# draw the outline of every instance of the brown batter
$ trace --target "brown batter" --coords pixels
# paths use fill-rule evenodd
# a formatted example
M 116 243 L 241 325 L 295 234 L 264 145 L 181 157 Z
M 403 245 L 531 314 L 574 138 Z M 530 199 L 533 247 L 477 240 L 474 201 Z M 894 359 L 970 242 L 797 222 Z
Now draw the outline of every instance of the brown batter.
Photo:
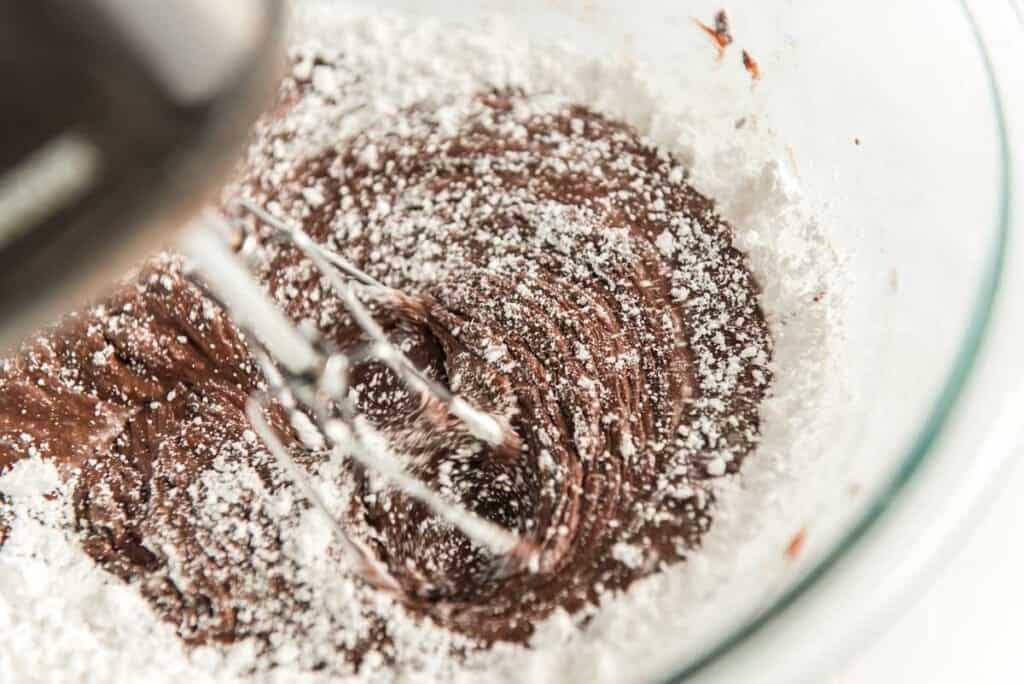
M 505 416 L 523 444 L 522 452 L 497 451 L 477 441 L 454 420 L 428 421 L 421 401 L 378 362 L 356 368 L 358 406 L 414 474 L 474 511 L 522 535 L 542 550 L 536 568 L 491 555 L 402 493 L 346 461 L 337 478 L 351 495 L 340 522 L 374 551 L 404 588 L 401 605 L 361 598 L 359 638 L 324 637 L 323 654 L 307 666 L 319 668 L 339 653 L 355 664 L 371 649 L 391 659 L 388 610 L 401 610 L 472 637 L 476 648 L 497 640 L 525 641 L 538 621 L 558 606 L 573 612 L 687 554 L 710 526 L 713 503 L 702 483 L 737 468 L 758 442 L 758 407 L 770 382 L 771 341 L 757 302 L 757 286 L 710 201 L 689 187 L 680 164 L 644 142 L 631 129 L 576 105 L 548 113 L 523 112 L 524 93 L 483 93 L 453 133 L 427 107 L 406 111 L 330 148 L 301 159 L 275 159 L 274 141 L 295 134 L 284 122 L 290 106 L 309 94 L 309 83 L 288 79 L 274 117 L 260 126 L 236 191 L 298 222 L 314 237 L 388 285 L 410 294 L 417 306 L 399 309 L 373 304 L 378 319 L 422 369 L 478 405 Z M 0 385 L 0 470 L 30 453 L 57 460 L 75 484 L 74 509 L 82 545 L 101 566 L 136 586 L 189 643 L 230 642 L 254 636 L 271 653 L 284 636 L 311 635 L 309 590 L 287 549 L 288 532 L 255 493 L 289 486 L 249 429 L 243 403 L 261 381 L 229 319 L 184 278 L 175 259 L 165 257 L 147 266 L 104 305 L 69 318 L 56 332 L 41 336 L 5 364 Z M 366 342 L 317 272 L 293 247 L 266 241 L 260 277 L 290 316 L 349 351 Z M 278 414 L 275 423 L 299 462 L 313 469 L 329 457 L 305 448 Z M 236 468 L 260 478 L 226 498 L 210 482 Z

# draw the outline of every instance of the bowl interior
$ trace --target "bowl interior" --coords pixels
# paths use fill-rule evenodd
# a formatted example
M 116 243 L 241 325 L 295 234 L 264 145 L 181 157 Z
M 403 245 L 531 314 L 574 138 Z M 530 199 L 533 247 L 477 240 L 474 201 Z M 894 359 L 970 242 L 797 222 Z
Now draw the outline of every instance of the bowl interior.
M 558 43 L 592 56 L 625 55 L 639 63 L 646 77 L 702 113 L 702 120 L 717 121 L 706 137 L 731 136 L 738 120 L 756 121 L 771 139 L 772 154 L 805 196 L 815 222 L 841 256 L 842 266 L 824 286 L 841 333 L 831 338 L 836 366 L 830 379 L 841 399 L 829 408 L 828 435 L 807 458 L 806 501 L 791 508 L 747 563 L 741 580 L 751 589 L 703 628 L 703 638 L 666 653 L 651 671 L 683 673 L 735 641 L 756 619 L 787 601 L 799 584 L 851 540 L 850 532 L 879 511 L 896 486 L 924 457 L 971 363 L 993 294 L 1005 228 L 1001 221 L 1005 176 L 1002 133 L 983 52 L 964 8 L 957 2 L 931 3 L 926 14 L 916 2 L 819 3 L 812 0 L 762 0 L 734 3 L 728 8 L 735 42 L 721 59 L 693 18 L 709 23 L 720 5 L 704 1 L 666 3 L 655 0 L 483 0 L 471 4 L 456 0 L 348 0 L 336 4 L 348 10 L 394 10 L 425 20 L 474 24 L 498 16 L 518 34 L 536 41 Z M 787 542 L 798 529 L 806 529 L 806 542 L 797 558 L 784 557 Z M 753 84 L 740 59 L 741 47 L 757 59 L 761 77 Z M 732 200 L 728 186 L 703 189 L 726 208 Z

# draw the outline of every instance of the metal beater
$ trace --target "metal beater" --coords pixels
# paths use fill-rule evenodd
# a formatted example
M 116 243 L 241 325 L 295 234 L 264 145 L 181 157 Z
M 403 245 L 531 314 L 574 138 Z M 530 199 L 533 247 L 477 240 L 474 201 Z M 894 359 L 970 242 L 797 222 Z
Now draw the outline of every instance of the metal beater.
M 326 278 L 352 318 L 372 343 L 356 357 L 331 349 L 324 340 L 311 339 L 280 311 L 249 271 L 245 247 L 235 254 L 229 245 L 237 229 L 221 214 L 209 209 L 196 219 L 180 241 L 182 250 L 198 270 L 196 280 L 227 309 L 241 330 L 267 381 L 267 392 L 250 398 L 246 411 L 254 430 L 308 500 L 329 519 L 343 552 L 365 580 L 381 588 L 401 594 L 401 590 L 370 550 L 356 541 L 333 519 L 309 482 L 307 472 L 296 464 L 262 414 L 270 401 L 275 400 L 288 412 L 295 427 L 311 418 L 327 446 L 369 469 L 420 502 L 475 543 L 498 556 L 511 557 L 533 568 L 539 561 L 533 544 L 447 499 L 405 470 L 399 457 L 392 453 L 384 437 L 360 416 L 348 391 L 352 366 L 370 358 L 387 366 L 413 391 L 461 421 L 473 436 L 491 445 L 519 449 L 518 436 L 499 418 L 475 407 L 424 374 L 390 340 L 356 292 L 353 282 L 386 300 L 400 301 L 408 296 L 386 286 L 355 267 L 342 256 L 313 241 L 304 232 L 248 201 L 238 201 L 236 209 L 249 213 L 272 230 L 275 238 L 292 242 Z

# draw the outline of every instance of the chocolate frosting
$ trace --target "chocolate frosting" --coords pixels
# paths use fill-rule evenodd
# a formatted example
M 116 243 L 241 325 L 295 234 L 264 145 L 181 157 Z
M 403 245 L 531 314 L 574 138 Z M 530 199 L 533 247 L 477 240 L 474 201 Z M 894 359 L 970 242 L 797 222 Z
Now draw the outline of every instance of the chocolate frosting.
M 714 502 L 707 482 L 739 468 L 758 441 L 759 405 L 770 383 L 771 340 L 757 300 L 757 286 L 712 202 L 687 185 L 684 167 L 620 123 L 568 102 L 545 112 L 525 93 L 499 90 L 478 95 L 454 130 L 434 107 L 413 107 L 339 143 L 295 159 L 275 159 L 275 142 L 295 133 L 273 124 L 310 91 L 307 81 L 288 79 L 275 112 L 260 128 L 234 191 L 300 224 L 308 234 L 408 297 L 399 302 L 360 290 L 388 334 L 425 372 L 469 401 L 506 419 L 522 448 L 494 448 L 475 439 L 455 418 L 432 409 L 378 361 L 362 361 L 353 372 L 358 407 L 411 472 L 444 495 L 520 535 L 541 552 L 530 564 L 483 550 L 415 500 L 345 459 L 333 483 L 349 494 L 337 520 L 378 558 L 403 588 L 396 600 L 372 603 L 372 589 L 361 587 L 358 638 L 323 637 L 326 649 L 357 663 L 372 649 L 391 659 L 391 610 L 467 635 L 474 647 L 528 639 L 538 621 L 560 607 L 572 614 L 689 553 L 711 525 Z M 56 460 L 74 486 L 73 510 L 82 547 L 104 568 L 137 588 L 188 643 L 230 642 L 253 636 L 271 652 L 284 636 L 308 634 L 311 605 L 301 569 L 287 552 L 289 528 L 260 503 L 256 491 L 279 492 L 290 485 L 249 428 L 243 403 L 262 381 L 230 319 L 186 277 L 177 258 L 163 257 L 145 266 L 103 305 L 75 315 L 5 362 L 0 388 L 0 469 L 31 453 Z M 357 352 L 368 343 L 321 276 L 293 246 L 276 242 L 251 217 L 238 215 L 259 237 L 259 277 L 290 317 L 345 351 Z M 270 415 L 295 459 L 314 472 L 331 457 L 305 444 L 279 410 Z M 235 495 L 214 492 L 213 478 L 242 472 Z

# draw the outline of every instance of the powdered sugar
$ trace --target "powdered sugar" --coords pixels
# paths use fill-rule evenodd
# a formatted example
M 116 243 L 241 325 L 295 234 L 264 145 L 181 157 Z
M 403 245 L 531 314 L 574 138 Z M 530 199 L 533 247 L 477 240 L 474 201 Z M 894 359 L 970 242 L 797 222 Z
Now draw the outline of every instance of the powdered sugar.
M 614 680 L 701 644 L 700 625 L 722 611 L 724 592 L 746 577 L 750 544 L 768 527 L 793 515 L 783 506 L 785 487 L 798 486 L 806 455 L 817 453 L 835 360 L 829 347 L 838 292 L 834 278 L 835 260 L 802 199 L 793 172 L 774 159 L 772 141 L 751 125 L 729 143 L 709 137 L 698 109 L 684 106 L 649 82 L 642 66 L 629 62 L 593 62 L 563 51 L 537 48 L 497 27 L 484 32 L 455 32 L 430 24 L 388 19 L 343 21 L 336 10 L 320 9 L 300 16 L 297 31 L 305 46 L 295 74 L 309 79 L 318 97 L 301 99 L 287 120 L 301 132 L 290 139 L 275 138 L 273 156 L 282 162 L 267 172 L 273 181 L 285 183 L 290 160 L 364 130 L 381 117 L 425 100 L 437 105 L 441 127 L 457 128 L 468 112 L 464 101 L 486 85 L 512 86 L 551 97 L 531 97 L 527 106 L 543 111 L 576 101 L 630 123 L 687 165 L 693 185 L 718 201 L 764 290 L 763 304 L 775 339 L 775 395 L 764 403 L 761 445 L 740 476 L 725 476 L 728 451 L 707 463 L 708 474 L 718 476 L 716 520 L 699 553 L 688 554 L 687 562 L 645 579 L 605 605 L 571 615 L 559 610 L 540 625 L 529 647 L 503 645 L 473 654 L 461 667 L 437 658 L 462 637 L 413 621 L 397 630 L 408 663 L 415 662 L 422 676 L 474 680 L 484 667 L 495 678 L 553 680 Z M 182 677 L 243 676 L 255 665 L 257 679 L 328 678 L 308 671 L 319 655 L 303 649 L 331 641 L 322 634 L 340 623 L 359 626 L 363 614 L 353 604 L 390 599 L 366 595 L 331 569 L 329 522 L 289 497 L 290 488 L 269 493 L 251 468 L 226 461 L 202 482 L 210 511 L 230 506 L 235 496 L 262 497 L 262 511 L 288 530 L 286 550 L 294 575 L 317 590 L 310 600 L 324 607 L 317 622 L 289 632 L 273 648 L 273 670 L 250 642 L 186 653 L 175 634 L 155 617 L 134 591 L 96 569 L 64 535 L 63 504 L 41 496 L 58 485 L 46 465 L 25 460 L 0 479 L 0 488 L 19 512 L 0 558 L 6 580 L 0 594 L 9 604 L 10 621 L 29 642 L 14 651 L 0 643 L 0 673 L 45 673 L 45 680 L 74 679 L 83 657 L 92 662 L 91 681 L 120 681 L 127 673 L 153 681 L 173 681 Z M 363 78 L 342 88 L 337 73 L 314 63 L 322 51 L 345 54 Z M 388 678 L 388 665 L 371 653 L 359 673 L 364 679 Z M 642 549 L 622 544 L 615 557 L 630 566 L 644 562 Z M 80 592 L 46 594 L 44 580 L 65 582 L 74 577 Z M 375 146 L 364 146 L 359 162 L 373 168 L 382 163 Z M 324 485 L 323 498 L 342 510 L 347 494 Z M 323 198 L 320 187 L 299 189 L 305 203 L 317 207 Z M 676 235 L 666 232 L 656 245 L 666 255 L 678 249 Z M 566 226 L 564 215 L 535 216 L 539 225 Z M 341 466 L 329 460 L 320 465 L 321 475 Z M 684 301 L 689 294 L 680 284 L 673 295 Z M 485 352 L 500 358 L 503 349 L 495 344 Z M 559 233 L 551 231 L 550 246 L 559 249 Z M 758 359 L 766 350 L 750 348 L 749 358 Z M 696 495 L 678 485 L 680 499 Z M 56 635 L 57 648 L 40 647 Z M 812 306 L 813 297 L 825 288 L 828 293 Z M 576 627 L 585 618 L 591 619 L 584 631 Z M 227 539 L 239 530 L 220 530 Z
M 0 554 L 0 625 L 4 634 L 0 651 L 0 673 L 5 681 L 32 682 L 124 681 L 128 677 L 148 672 L 166 682 L 187 676 L 191 681 L 213 681 L 210 675 L 190 665 L 182 643 L 172 628 L 156 619 L 148 605 L 133 588 L 116 581 L 97 567 L 66 534 L 65 509 L 57 496 L 64 488 L 53 466 L 31 458 L 21 461 L 3 475 L 1 487 L 17 514 L 12 523 L 9 537 Z

